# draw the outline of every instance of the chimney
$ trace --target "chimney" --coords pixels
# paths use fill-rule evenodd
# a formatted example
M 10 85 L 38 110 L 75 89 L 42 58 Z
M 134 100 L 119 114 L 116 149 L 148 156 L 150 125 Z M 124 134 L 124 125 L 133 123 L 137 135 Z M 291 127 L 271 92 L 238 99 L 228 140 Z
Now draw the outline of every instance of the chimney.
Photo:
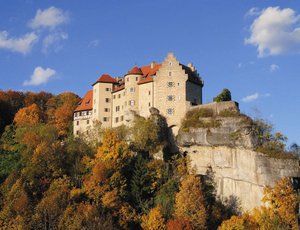
M 152 61 L 150 65 L 151 69 L 153 69 L 156 63 L 154 60 L 153 63 Z

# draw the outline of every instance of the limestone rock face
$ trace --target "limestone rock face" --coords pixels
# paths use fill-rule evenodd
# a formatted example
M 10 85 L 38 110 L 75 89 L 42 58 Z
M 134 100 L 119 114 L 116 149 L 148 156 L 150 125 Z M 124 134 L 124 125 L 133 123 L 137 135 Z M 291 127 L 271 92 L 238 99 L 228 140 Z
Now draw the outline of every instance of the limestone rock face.
M 177 141 L 180 146 L 189 146 L 193 145 L 210 146 L 229 146 L 242 147 L 251 149 L 255 148 L 258 142 L 257 137 L 253 133 L 250 125 L 244 122 L 245 118 L 241 117 L 217 117 L 216 119 L 219 123 L 219 127 L 205 128 L 189 128 L 189 131 L 180 130 L 177 137 Z M 212 118 L 201 118 L 200 121 L 210 120 Z
M 263 188 L 266 186 L 273 186 L 280 179 L 285 176 L 299 179 L 300 175 L 299 161 L 294 159 L 280 159 L 270 158 L 260 153 L 242 148 L 222 146 L 215 147 L 209 146 L 198 146 L 194 145 L 189 147 L 181 147 L 181 151 L 185 152 L 190 157 L 192 166 L 196 168 L 198 174 L 205 175 L 208 167 L 211 166 L 213 171 L 215 174 L 215 179 L 217 192 L 220 197 L 228 197 L 233 196 L 238 198 L 243 211 L 249 210 L 262 204 L 261 199 L 263 196 Z

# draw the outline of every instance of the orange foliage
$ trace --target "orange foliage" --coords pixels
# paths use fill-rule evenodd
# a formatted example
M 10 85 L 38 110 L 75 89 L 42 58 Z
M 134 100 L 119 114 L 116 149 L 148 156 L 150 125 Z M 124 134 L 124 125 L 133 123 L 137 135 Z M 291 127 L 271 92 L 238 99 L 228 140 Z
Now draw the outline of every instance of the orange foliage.
M 44 115 L 40 108 L 35 104 L 30 105 L 30 106 L 20 109 L 15 116 L 14 121 L 17 126 L 35 125 L 43 121 L 44 117 Z
M 167 230 L 191 230 L 193 229 L 189 221 L 182 219 L 176 219 L 172 220 L 169 220 L 167 224 Z
M 55 117 L 55 125 L 57 129 L 60 136 L 64 136 L 68 134 L 68 131 L 71 124 L 73 118 L 73 114 L 74 106 L 70 104 L 66 103 L 60 107 L 56 109 L 54 117 Z

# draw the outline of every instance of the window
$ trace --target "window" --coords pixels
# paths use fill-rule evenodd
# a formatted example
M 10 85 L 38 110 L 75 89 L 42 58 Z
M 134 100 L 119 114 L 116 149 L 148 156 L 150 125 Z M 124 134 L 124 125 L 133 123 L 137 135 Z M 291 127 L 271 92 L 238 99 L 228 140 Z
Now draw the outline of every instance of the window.
M 150 108 L 151 104 L 150 101 L 148 105 Z
M 89 120 L 87 120 L 87 124 L 89 124 Z
M 76 131 L 76 135 L 79 135 L 79 131 Z
M 107 117 L 103 117 L 103 121 L 106 122 L 110 121 L 109 120 L 109 118 Z
M 167 114 L 170 115 L 174 114 L 174 109 L 172 108 L 168 108 L 167 110 Z
M 118 98 L 122 97 L 121 96 L 121 94 L 118 94 Z
M 131 87 L 130 90 L 130 92 L 134 92 L 134 87 Z
M 92 111 L 89 111 L 88 114 L 91 115 L 92 115 Z
M 77 126 L 79 125 L 79 121 L 76 122 Z
M 116 106 L 116 112 L 120 111 L 120 106 Z
M 175 85 L 175 83 L 173 82 L 168 82 L 167 85 L 169 87 L 174 87 Z
M 124 119 L 124 116 L 121 116 L 121 121 L 125 120 Z
M 148 95 L 151 95 L 151 91 L 148 91 Z
M 169 76 L 173 75 L 171 74 L 173 73 L 169 72 Z
M 127 83 L 129 81 L 129 77 L 127 77 Z
M 130 106 L 134 106 L 135 102 L 134 100 L 130 100 L 129 103 Z
M 96 109 L 94 109 L 94 113 L 96 113 Z
M 109 112 L 111 110 L 109 108 L 105 108 L 104 110 L 105 112 Z
M 119 122 L 119 118 L 117 116 L 115 119 L 115 123 L 118 123 Z
M 178 83 L 178 87 L 180 84 L 181 83 Z
M 125 90 L 123 93 L 123 96 L 125 96 Z
M 174 95 L 168 95 L 167 98 L 168 101 L 174 101 L 175 97 Z
M 75 117 L 77 117 L 77 113 L 75 111 L 74 116 Z
M 109 88 L 104 89 L 107 91 L 108 91 L 112 90 Z
M 114 100 L 116 97 L 116 95 L 114 95 L 113 98 Z
M 169 65 L 170 66 L 172 66 L 172 62 L 170 60 Z
M 82 116 L 86 116 L 87 115 L 85 110 L 84 112 L 83 110 L 82 115 Z
M 105 98 L 105 102 L 109 103 L 110 101 L 110 99 L 109 98 Z
M 127 101 L 125 101 L 125 108 L 127 105 Z
M 136 81 L 138 81 L 138 77 L 136 77 Z
M 96 99 L 94 99 L 94 104 L 96 104 Z

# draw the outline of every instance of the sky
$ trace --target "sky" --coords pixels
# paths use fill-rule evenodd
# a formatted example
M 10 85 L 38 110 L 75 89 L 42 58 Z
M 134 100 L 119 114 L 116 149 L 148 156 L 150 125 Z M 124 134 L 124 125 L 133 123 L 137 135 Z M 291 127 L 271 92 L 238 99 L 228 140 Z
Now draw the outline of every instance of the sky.
M 169 51 L 173 52 L 179 61 L 186 64 L 192 61 L 205 83 L 203 91 L 204 103 L 209 103 L 224 88 L 231 89 L 233 100 L 239 102 L 241 111 L 254 117 L 266 119 L 289 138 L 289 143 L 296 142 L 300 145 L 300 125 L 298 121 L 300 113 L 300 6 L 299 1 L 285 0 L 281 1 L 229 0 L 134 0 L 120 1 L 115 0 L 65 1 L 56 1 L 11 0 L 0 2 L 0 89 L 5 90 L 39 91 L 43 90 L 57 94 L 66 91 L 72 91 L 82 97 L 101 74 L 107 73 L 113 76 L 122 76 L 135 65 L 146 65 L 153 61 L 162 62 Z

